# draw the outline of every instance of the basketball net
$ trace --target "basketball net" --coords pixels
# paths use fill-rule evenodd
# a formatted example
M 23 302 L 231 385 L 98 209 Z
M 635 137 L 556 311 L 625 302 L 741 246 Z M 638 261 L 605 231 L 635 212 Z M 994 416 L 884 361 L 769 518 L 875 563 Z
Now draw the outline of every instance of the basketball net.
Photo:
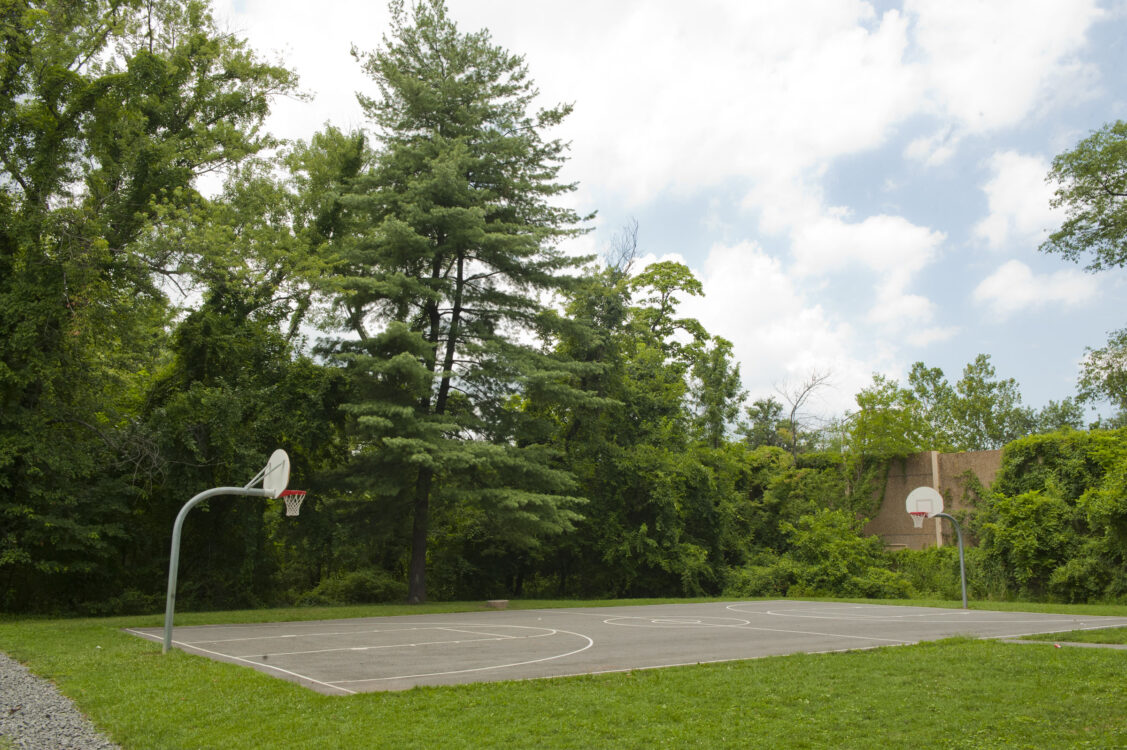
M 279 495 L 284 501 L 286 510 L 285 516 L 299 516 L 301 506 L 306 495 L 306 491 L 296 490 L 285 490 Z
M 924 511 L 914 511 L 910 513 L 915 528 L 919 529 L 923 527 L 923 521 L 930 515 Z

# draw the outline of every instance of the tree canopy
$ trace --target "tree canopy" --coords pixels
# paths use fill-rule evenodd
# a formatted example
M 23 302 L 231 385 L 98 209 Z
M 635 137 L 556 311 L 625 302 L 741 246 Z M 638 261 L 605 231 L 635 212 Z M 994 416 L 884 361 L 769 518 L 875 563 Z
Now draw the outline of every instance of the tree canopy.
M 1041 246 L 1041 251 L 1061 254 L 1072 262 L 1087 258 L 1087 269 L 1094 271 L 1123 266 L 1127 261 L 1127 122 L 1117 121 L 1105 125 L 1077 144 L 1074 148 L 1055 157 L 1047 181 L 1057 185 L 1051 206 L 1065 209 L 1066 218 L 1060 229 L 1052 233 Z
M 1059 253 L 1071 261 L 1088 258 L 1087 269 L 1094 272 L 1127 265 L 1127 122 L 1118 121 L 1104 125 L 1071 149 L 1055 157 L 1047 180 L 1057 185 L 1052 205 L 1066 210 L 1066 221 L 1040 248 L 1043 252 Z M 1127 394 L 1123 391 L 1127 378 L 1127 328 L 1110 333 L 1107 346 L 1089 350 L 1081 366 L 1079 389 L 1080 399 L 1087 401 L 1107 400 L 1120 410 L 1115 420 L 1121 424 L 1127 411 Z
M 269 143 L 258 131 L 272 96 L 292 90 L 295 78 L 285 69 L 259 61 L 239 40 L 219 32 L 204 2 L 101 0 L 86 2 L 10 2 L 3 6 L 0 64 L 0 346 L 0 485 L 6 498 L 0 505 L 0 569 L 19 589 L 72 587 L 75 575 L 96 577 L 126 538 L 130 495 L 107 477 L 104 466 L 140 470 L 150 453 L 130 426 L 168 318 L 169 306 L 159 279 L 174 277 L 182 260 L 178 250 L 159 252 L 143 241 L 156 215 L 197 201 L 193 178 L 243 159 Z
M 821 595 L 904 596 L 932 589 L 861 529 L 876 510 L 890 463 L 915 451 L 1006 448 L 1004 472 L 973 513 L 992 580 L 1001 591 L 1075 598 L 1122 595 L 1122 435 L 1106 430 L 1081 431 L 1078 402 L 1067 397 L 1036 410 L 1023 404 L 1017 380 L 999 376 L 988 354 L 977 356 L 952 383 L 941 369 L 916 362 L 903 384 L 880 374 L 856 396 L 858 411 L 823 424 L 808 412 L 812 394 L 829 381 L 819 370 L 748 405 L 734 346 L 682 310 L 706 289 L 686 264 L 667 260 L 641 266 L 639 223 L 627 225 L 603 260 L 573 257 L 562 244 L 588 231 L 590 220 L 566 206 L 573 185 L 560 178 L 569 146 L 552 135 L 572 107 L 542 106 L 525 59 L 495 44 L 487 31 L 460 31 L 442 0 L 392 1 L 390 28 L 377 48 L 352 52 L 374 87 L 360 96 L 368 121 L 361 132 L 327 127 L 303 141 L 278 144 L 260 131 L 274 96 L 296 93 L 295 76 L 219 28 L 203 0 L 21 0 L 0 4 L 0 609 L 111 613 L 160 609 L 170 530 L 177 508 L 200 489 L 249 478 L 279 445 L 292 456 L 294 486 L 311 489 L 298 525 L 284 521 L 279 502 L 208 502 L 185 526 L 180 598 L 198 608 L 520 596 Z M 1053 164 L 1059 200 L 1073 218 L 1044 248 L 1074 258 L 1092 254 L 1092 269 L 1121 265 L 1121 126 L 1106 127 Z M 1083 363 L 1080 397 L 1124 403 L 1124 333 L 1117 333 Z M 206 175 L 219 189 L 199 190 Z

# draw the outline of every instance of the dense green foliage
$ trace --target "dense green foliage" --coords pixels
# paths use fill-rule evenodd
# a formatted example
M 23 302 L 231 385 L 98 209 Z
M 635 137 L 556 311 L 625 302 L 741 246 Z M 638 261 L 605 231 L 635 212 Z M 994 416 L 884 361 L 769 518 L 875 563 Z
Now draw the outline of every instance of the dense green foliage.
M 1080 429 L 1084 413 L 1074 399 L 1067 398 L 1060 402 L 1051 402 L 1039 412 L 1022 406 L 1019 386 L 1013 378 L 998 379 L 988 355 L 981 355 L 965 367 L 962 378 L 952 387 L 939 368 L 928 368 L 921 361 L 913 364 L 906 388 L 880 375 L 874 375 L 873 384 L 857 395 L 859 410 L 852 418 L 852 449 L 865 455 L 884 457 L 905 456 L 925 450 L 962 451 L 997 449 L 1022 436 L 1064 428 Z
M 523 60 L 492 44 L 487 32 L 460 34 L 441 3 L 392 4 L 392 27 L 383 47 L 359 58 L 382 96 L 361 99 L 379 134 L 372 167 L 349 182 L 341 199 L 347 216 L 330 277 L 336 307 L 345 313 L 347 335 L 333 351 L 355 383 L 347 409 L 355 418 L 353 454 L 385 476 L 378 494 L 389 515 L 408 514 L 411 526 L 408 580 L 410 601 L 424 602 L 432 521 L 448 517 L 489 537 L 494 554 L 518 554 L 536 545 L 539 536 L 571 530 L 579 499 L 571 495 L 572 478 L 553 464 L 553 450 L 520 403 L 535 393 L 563 399 L 560 364 L 520 338 L 540 329 L 541 298 L 564 291 L 568 271 L 580 263 L 557 249 L 559 240 L 580 233 L 578 215 L 551 202 L 573 187 L 556 181 L 566 144 L 542 136 L 569 113 L 567 105 L 531 112 L 536 91 Z
M 167 360 L 169 305 L 158 279 L 176 274 L 184 258 L 143 242 L 156 215 L 192 204 L 198 197 L 190 186 L 197 175 L 241 160 L 266 144 L 256 133 L 272 95 L 292 88 L 290 73 L 258 61 L 238 41 L 217 31 L 204 2 L 102 0 L 95 2 L 5 2 L 0 11 L 0 361 L 0 583 L 0 604 L 24 608 L 38 606 L 32 596 L 55 603 L 97 599 L 120 585 L 118 578 L 142 532 L 135 518 L 153 508 L 147 485 L 152 473 L 151 429 L 142 418 L 156 370 Z
M 987 500 L 978 507 L 973 523 L 981 540 L 984 567 L 1006 594 L 1030 597 L 1050 596 L 1065 601 L 1121 599 L 1127 592 L 1127 430 L 1072 432 L 1027 437 L 1006 447 L 1002 469 Z
M 392 4 L 392 28 L 377 50 L 354 53 L 377 90 L 362 97 L 371 132 L 344 133 L 330 127 L 303 142 L 277 145 L 257 133 L 272 96 L 295 89 L 291 72 L 260 61 L 238 39 L 219 30 L 201 0 L 28 0 L 0 3 L 0 607 L 7 611 L 154 611 L 162 604 L 171 522 L 184 501 L 205 488 L 245 482 L 278 446 L 293 458 L 291 485 L 312 490 L 298 522 L 282 519 L 279 504 L 216 498 L 190 514 L 184 531 L 180 596 L 183 608 L 524 596 L 827 595 L 873 596 L 952 595 L 951 551 L 890 554 L 860 531 L 877 510 L 890 462 L 922 450 L 1005 449 L 1006 468 L 968 519 L 982 547 L 972 551 L 972 586 L 978 595 L 1086 600 L 1127 596 L 1124 434 L 1101 430 L 1029 436 L 1083 425 L 1076 401 L 1066 398 L 1037 411 L 1022 405 L 1019 387 L 980 354 L 952 385 L 940 370 L 916 362 L 905 385 L 879 376 L 857 396 L 858 411 L 821 428 L 801 417 L 801 404 L 828 376 L 822 373 L 747 406 L 732 345 L 679 311 L 684 300 L 705 291 L 687 266 L 666 261 L 639 268 L 636 224 L 607 262 L 571 257 L 559 243 L 586 231 L 586 218 L 560 205 L 573 186 L 558 180 L 568 146 L 550 135 L 571 107 L 534 108 L 537 93 L 524 59 L 455 26 L 441 0 Z M 1123 335 L 1085 362 L 1079 396 L 1123 402 Z M 200 175 L 222 171 L 222 191 L 209 197 L 197 191 Z

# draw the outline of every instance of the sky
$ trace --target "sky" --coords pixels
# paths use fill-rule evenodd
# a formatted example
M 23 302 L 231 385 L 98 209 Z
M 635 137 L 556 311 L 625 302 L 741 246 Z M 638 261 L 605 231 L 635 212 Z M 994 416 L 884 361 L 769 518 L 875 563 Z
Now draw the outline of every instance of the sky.
M 550 134 L 572 144 L 563 179 L 579 183 L 567 203 L 584 213 L 597 212 L 589 233 L 568 247 L 576 253 L 603 254 L 622 227 L 637 219 L 642 260 L 677 260 L 692 268 L 706 294 L 686 301 L 681 310 L 731 342 L 750 400 L 778 394 L 818 371 L 831 377 L 809 406 L 824 418 L 857 408 L 853 397 L 879 373 L 903 382 L 914 361 L 941 368 L 953 384 L 978 353 L 989 354 L 999 377 L 1017 380 L 1026 404 L 1036 408 L 1075 394 L 1078 368 L 1087 347 L 1101 347 L 1110 331 L 1127 326 L 1127 270 L 1096 273 L 1037 248 L 1063 218 L 1050 204 L 1054 187 L 1045 180 L 1053 158 L 1105 124 L 1127 117 L 1127 5 L 1124 0 L 904 0 L 900 3 L 839 0 L 447 0 L 450 14 L 464 32 L 488 29 L 496 43 L 525 58 L 545 105 L 574 102 L 573 116 Z M 307 139 L 327 123 L 349 130 L 368 126 L 354 95 L 377 93 L 349 51 L 377 49 L 387 29 L 387 9 L 379 0 L 215 0 L 216 17 L 268 59 L 279 59 L 299 74 L 307 100 L 277 100 L 266 128 L 284 139 Z

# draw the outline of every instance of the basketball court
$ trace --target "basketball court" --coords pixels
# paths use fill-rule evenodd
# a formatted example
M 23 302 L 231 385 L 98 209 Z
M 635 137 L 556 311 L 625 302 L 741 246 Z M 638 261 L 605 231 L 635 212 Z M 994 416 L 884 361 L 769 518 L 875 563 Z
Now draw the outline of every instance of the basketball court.
M 446 685 L 592 674 L 746 659 L 793 653 L 821 653 L 910 644 L 949 637 L 1009 638 L 1040 633 L 1127 626 L 1127 617 L 1101 617 L 783 600 L 565 609 L 517 610 L 282 623 L 175 627 L 171 644 L 186 652 L 246 666 L 333 695 L 408 689 L 419 685 Z M 158 642 L 162 640 L 162 628 L 128 629 L 129 633 Z

